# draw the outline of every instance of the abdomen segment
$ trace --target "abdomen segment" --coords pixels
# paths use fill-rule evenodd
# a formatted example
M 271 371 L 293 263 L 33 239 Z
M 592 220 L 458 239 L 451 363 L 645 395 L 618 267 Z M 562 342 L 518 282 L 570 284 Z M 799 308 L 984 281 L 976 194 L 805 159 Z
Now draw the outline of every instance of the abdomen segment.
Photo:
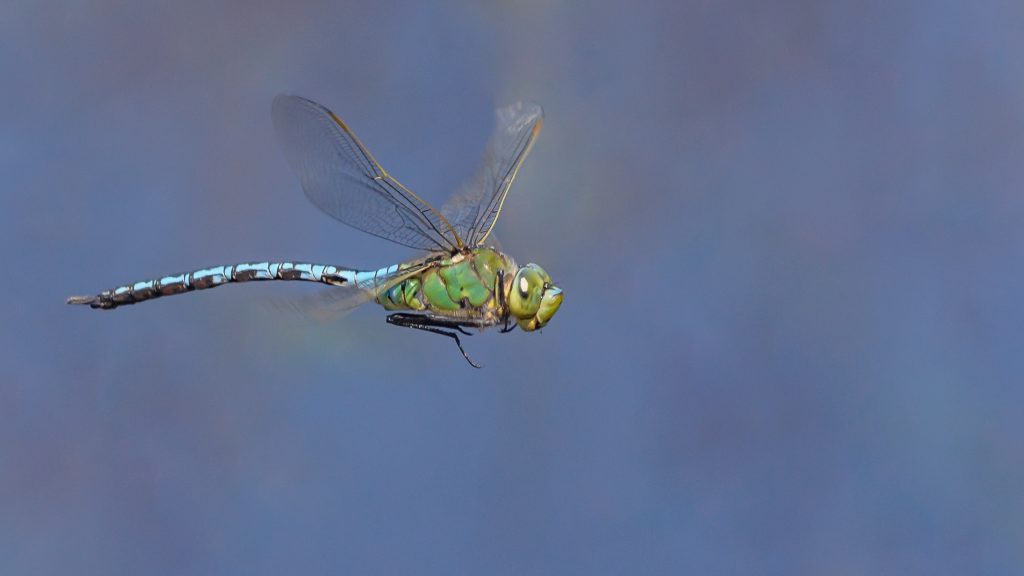
M 87 305 L 96 309 L 111 309 L 169 295 L 212 288 L 231 283 L 254 281 L 301 281 L 316 282 L 337 286 L 343 286 L 363 281 L 366 273 L 329 265 L 286 262 L 259 262 L 218 266 L 124 285 L 105 291 L 93 296 L 75 296 L 68 299 L 67 304 Z

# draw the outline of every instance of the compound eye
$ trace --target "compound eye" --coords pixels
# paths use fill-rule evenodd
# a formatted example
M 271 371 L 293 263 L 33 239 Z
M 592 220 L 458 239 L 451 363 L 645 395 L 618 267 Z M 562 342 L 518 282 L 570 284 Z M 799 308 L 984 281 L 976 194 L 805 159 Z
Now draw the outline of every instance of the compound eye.
M 528 295 L 529 289 L 529 283 L 525 275 L 520 277 L 519 285 L 519 289 L 520 293 L 524 297 Z

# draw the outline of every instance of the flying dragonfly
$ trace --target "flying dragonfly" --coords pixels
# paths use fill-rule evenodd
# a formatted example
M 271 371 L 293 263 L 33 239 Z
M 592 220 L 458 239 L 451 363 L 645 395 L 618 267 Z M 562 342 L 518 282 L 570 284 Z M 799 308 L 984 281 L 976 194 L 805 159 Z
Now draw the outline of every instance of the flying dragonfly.
M 499 325 L 503 334 L 517 327 L 529 333 L 545 326 L 560 307 L 564 295 L 540 266 L 530 263 L 519 267 L 511 257 L 487 243 L 518 172 L 541 130 L 543 115 L 540 105 L 522 102 L 496 110 L 497 126 L 486 147 L 484 160 L 474 177 L 439 210 L 406 187 L 381 166 L 346 123 L 325 106 L 299 96 L 278 95 L 272 105 L 273 124 L 282 149 L 307 198 L 323 212 L 349 226 L 422 252 L 415 259 L 374 270 L 356 270 L 334 265 L 283 261 L 222 265 L 119 286 L 92 296 L 72 296 L 66 303 L 107 310 L 152 299 L 239 282 L 277 280 L 317 282 L 329 285 L 333 310 L 341 312 L 373 300 L 389 312 L 387 323 L 451 337 L 470 365 L 479 368 L 462 346 L 459 336 Z

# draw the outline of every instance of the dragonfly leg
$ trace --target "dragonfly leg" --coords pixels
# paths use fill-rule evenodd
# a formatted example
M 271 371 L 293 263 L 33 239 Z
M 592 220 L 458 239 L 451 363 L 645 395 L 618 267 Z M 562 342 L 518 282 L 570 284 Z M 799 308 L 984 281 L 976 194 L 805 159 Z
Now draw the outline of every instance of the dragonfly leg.
M 504 326 L 500 331 L 502 333 L 507 333 L 516 327 L 514 323 L 510 329 L 509 324 L 509 310 L 507 306 L 504 288 L 504 269 L 499 269 L 497 273 L 497 285 L 496 287 L 499 311 L 500 309 Z
M 457 333 L 441 328 L 447 328 L 455 330 L 465 335 L 472 335 L 455 322 L 435 319 L 415 314 L 395 313 L 386 317 L 388 323 L 393 325 L 421 330 L 446 336 L 453 339 L 464 357 L 470 365 L 476 368 L 482 367 L 474 362 L 464 349 Z

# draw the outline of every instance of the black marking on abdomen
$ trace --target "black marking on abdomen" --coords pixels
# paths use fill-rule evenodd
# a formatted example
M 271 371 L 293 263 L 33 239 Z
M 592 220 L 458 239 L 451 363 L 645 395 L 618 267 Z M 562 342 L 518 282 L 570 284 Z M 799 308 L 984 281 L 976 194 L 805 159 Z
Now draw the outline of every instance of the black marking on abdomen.
M 260 262 L 218 266 L 197 270 L 191 272 L 123 285 L 100 293 L 93 297 L 81 296 L 69 298 L 67 303 L 85 305 L 98 309 L 111 309 L 161 297 L 197 290 L 210 289 L 226 284 L 238 282 L 277 280 L 294 280 L 316 282 L 337 286 L 349 284 L 358 272 L 327 265 L 285 262 L 279 263 Z

